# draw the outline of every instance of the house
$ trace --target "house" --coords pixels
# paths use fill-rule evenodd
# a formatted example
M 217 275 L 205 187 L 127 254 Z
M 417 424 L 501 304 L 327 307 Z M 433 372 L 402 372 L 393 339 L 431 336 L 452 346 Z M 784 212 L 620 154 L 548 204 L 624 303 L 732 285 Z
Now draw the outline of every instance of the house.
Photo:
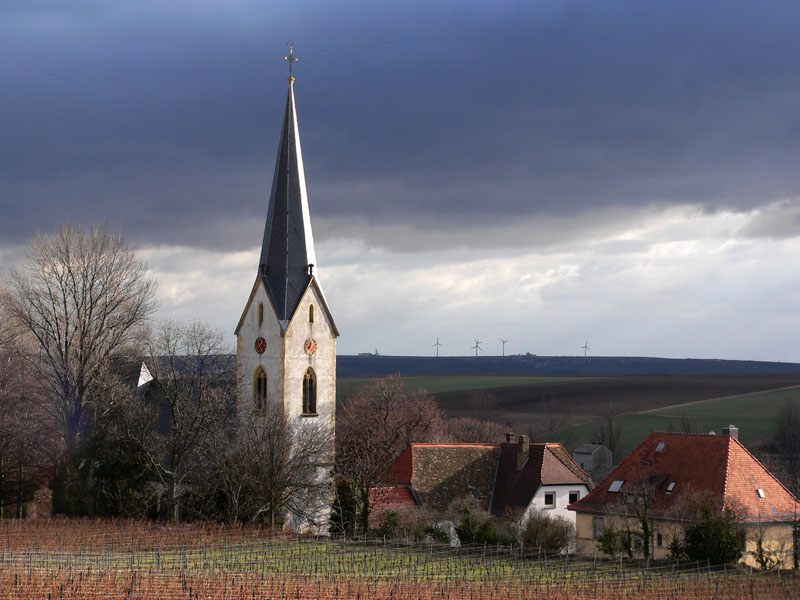
M 567 505 L 585 496 L 591 488 L 591 479 L 575 462 L 563 446 L 557 443 L 530 443 L 527 436 L 507 435 L 507 442 L 502 444 L 410 444 L 397 460 L 387 477 L 391 482 L 372 490 L 373 505 L 377 508 L 423 507 L 442 512 L 456 499 L 471 496 L 477 499 L 484 508 L 495 515 L 502 515 L 509 510 L 546 510 L 574 521 L 574 514 L 567 510 Z
M 564 517 L 574 523 L 574 514 L 567 509 L 568 505 L 586 496 L 592 488 L 591 478 L 572 458 L 566 449 L 559 443 L 529 443 L 527 436 L 522 435 L 517 438 L 509 433 L 506 443 L 501 445 L 497 473 L 490 510 L 494 515 L 503 515 L 507 510 L 524 509 L 526 513 L 536 510 L 548 510 L 551 515 Z
M 744 559 L 747 564 L 754 564 L 749 552 L 755 548 L 757 538 L 761 536 L 763 545 L 785 568 L 792 565 L 792 523 L 797 513 L 798 501 L 738 440 L 738 430 L 732 426 L 724 429 L 722 435 L 653 432 L 604 480 L 584 498 L 568 507 L 576 513 L 577 547 L 579 552 L 591 553 L 596 551 L 598 536 L 615 520 L 634 524 L 636 499 L 648 494 L 649 510 L 654 532 L 651 549 L 653 558 L 667 558 L 670 554 L 670 544 L 677 535 L 681 540 L 686 523 L 685 508 L 692 497 L 736 507 L 740 512 L 747 537 Z
M 612 452 L 602 444 L 592 443 L 585 443 L 578 446 L 573 452 L 573 457 L 580 467 L 589 474 L 594 482 L 600 482 L 613 470 L 612 463 Z

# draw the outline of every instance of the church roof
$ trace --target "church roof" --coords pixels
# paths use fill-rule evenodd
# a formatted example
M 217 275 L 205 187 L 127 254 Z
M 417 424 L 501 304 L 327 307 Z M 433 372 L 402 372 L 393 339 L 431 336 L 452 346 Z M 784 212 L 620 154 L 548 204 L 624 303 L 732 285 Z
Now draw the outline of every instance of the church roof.
M 259 265 L 259 274 L 264 283 L 279 319 L 285 325 L 290 320 L 311 280 L 316 260 L 311 225 L 293 86 L 294 79 L 290 77 L 290 82 L 268 210 Z

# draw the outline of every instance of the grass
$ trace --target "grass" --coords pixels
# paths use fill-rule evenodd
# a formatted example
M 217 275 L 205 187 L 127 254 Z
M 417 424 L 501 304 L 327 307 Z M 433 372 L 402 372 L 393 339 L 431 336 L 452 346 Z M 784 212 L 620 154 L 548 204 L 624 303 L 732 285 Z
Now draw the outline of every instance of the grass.
M 576 379 L 572 377 L 513 376 L 496 375 L 488 376 L 474 376 L 455 375 L 451 376 L 415 376 L 403 377 L 404 389 L 409 390 L 424 389 L 432 394 L 446 392 L 469 391 L 475 391 L 511 387 L 554 383 Z M 375 381 L 375 378 L 339 378 L 337 382 L 337 403 L 342 403 L 368 385 Z
M 619 445 L 614 457 L 615 463 L 626 456 L 653 431 L 684 431 L 683 423 L 687 418 L 694 431 L 703 432 L 714 431 L 720 434 L 723 427 L 734 423 L 739 429 L 739 438 L 747 448 L 757 449 L 767 443 L 774 433 L 779 410 L 786 402 L 792 402 L 800 406 L 800 386 L 700 401 L 655 409 L 639 413 L 618 416 L 614 419 L 622 433 Z M 599 421 L 591 421 L 567 429 L 561 437 L 566 441 L 592 441 Z

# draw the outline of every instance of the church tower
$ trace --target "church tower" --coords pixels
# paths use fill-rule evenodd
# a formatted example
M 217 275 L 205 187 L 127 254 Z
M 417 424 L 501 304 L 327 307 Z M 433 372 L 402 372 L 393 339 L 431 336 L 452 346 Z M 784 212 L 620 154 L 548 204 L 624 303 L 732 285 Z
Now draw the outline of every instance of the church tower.
M 237 365 L 239 381 L 239 409 L 241 414 L 255 418 L 264 413 L 268 402 L 280 402 L 286 414 L 297 427 L 310 423 L 335 427 L 336 343 L 338 332 L 327 303 L 318 276 L 293 88 L 292 63 L 296 61 L 291 49 L 287 58 L 290 66 L 289 87 L 257 274 L 244 310 L 235 332 L 237 339 Z

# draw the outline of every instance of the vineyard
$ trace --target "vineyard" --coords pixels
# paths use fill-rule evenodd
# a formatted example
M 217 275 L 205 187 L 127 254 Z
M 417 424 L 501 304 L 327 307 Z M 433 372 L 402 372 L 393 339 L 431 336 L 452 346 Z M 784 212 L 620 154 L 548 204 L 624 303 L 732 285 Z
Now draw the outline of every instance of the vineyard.
M 764 575 L 741 569 L 717 569 L 709 565 L 661 565 L 648 568 L 632 563 L 560 556 L 546 557 L 517 548 L 468 547 L 459 549 L 430 545 L 390 545 L 381 540 L 337 540 L 287 536 L 259 529 L 203 524 L 158 524 L 130 521 L 10 521 L 0 522 L 0 599 L 236 599 L 387 598 L 400 600 L 467 599 L 520 600 L 524 598 L 627 598 L 639 600 L 669 598 L 800 598 L 800 584 L 794 576 L 776 573 Z

